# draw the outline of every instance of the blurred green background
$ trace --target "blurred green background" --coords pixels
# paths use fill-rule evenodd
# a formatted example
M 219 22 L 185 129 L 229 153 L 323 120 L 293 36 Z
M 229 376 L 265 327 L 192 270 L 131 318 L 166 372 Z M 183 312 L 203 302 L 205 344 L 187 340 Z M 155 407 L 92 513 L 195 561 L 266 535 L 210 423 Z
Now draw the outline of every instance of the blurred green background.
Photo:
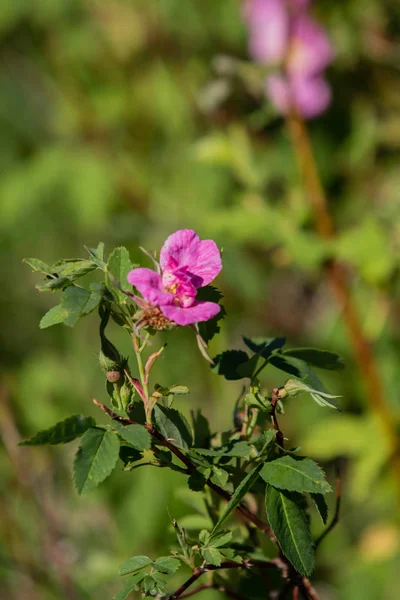
M 97 316 L 92 314 L 73 329 L 60 325 L 40 332 L 39 319 L 57 299 L 33 289 L 37 278 L 21 260 L 29 255 L 49 262 L 84 255 L 83 245 L 127 245 L 133 258 L 149 266 L 137 246 L 158 250 L 168 234 L 179 228 L 194 228 L 202 238 L 212 237 L 224 250 L 224 269 L 217 282 L 224 293 L 228 315 L 210 351 L 212 355 L 230 346 L 241 348 L 241 335 L 286 335 L 290 346 L 316 345 L 343 354 L 347 363 L 346 371 L 323 378 L 332 393 L 341 394 L 342 414 L 319 408 L 304 396 L 289 402 L 281 425 L 293 446 L 298 445 L 322 463 L 333 481 L 333 460 L 339 457 L 343 472 L 343 506 L 341 522 L 320 548 L 314 580 L 324 600 L 379 600 L 400 597 L 400 543 L 398 498 L 385 440 L 360 377 L 341 314 L 320 265 L 333 253 L 347 264 L 354 302 L 359 310 L 366 335 L 373 344 L 395 430 L 399 427 L 400 296 L 399 273 L 400 227 L 400 4 L 395 0 L 322 0 L 314 5 L 335 46 L 336 59 L 329 73 L 334 102 L 326 115 L 310 125 L 313 143 L 339 236 L 328 246 L 317 237 L 285 127 L 263 98 L 259 71 L 247 63 L 246 35 L 236 0 L 7 0 L 0 9 L 0 236 L 3 283 L 0 290 L 1 381 L 0 386 L 0 597 L 9 600 L 110 599 L 118 588 L 117 565 L 133 554 L 164 555 L 174 543 L 169 514 L 188 528 L 204 525 L 206 517 L 190 508 L 199 498 L 185 490 L 180 474 L 149 468 L 126 473 L 120 468 L 92 494 L 79 499 L 70 480 L 74 445 L 51 449 L 19 449 L 16 442 L 76 412 L 97 416 L 90 397 L 106 401 L 103 377 L 96 360 L 99 347 Z M 215 430 L 228 428 L 241 382 L 227 382 L 212 374 L 196 347 L 192 332 L 182 329 L 170 334 L 168 351 L 157 367 L 157 379 L 164 384 L 180 383 L 190 386 L 191 394 L 176 403 L 186 414 L 200 406 Z M 283 375 L 271 367 L 263 382 L 270 387 L 284 383 Z M 113 340 L 128 354 L 130 344 L 115 331 Z M 204 600 L 220 598 L 217 591 L 203 594 Z M 312 528 L 316 536 L 322 528 L 316 521 Z

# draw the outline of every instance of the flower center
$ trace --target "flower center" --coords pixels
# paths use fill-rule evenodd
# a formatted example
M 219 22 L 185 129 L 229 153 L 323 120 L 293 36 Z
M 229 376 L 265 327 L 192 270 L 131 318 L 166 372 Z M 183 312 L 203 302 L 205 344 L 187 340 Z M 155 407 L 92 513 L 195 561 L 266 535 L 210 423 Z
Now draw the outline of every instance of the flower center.
M 172 294 L 175 295 L 177 291 L 177 289 L 179 285 L 178 283 L 174 283 L 174 284 L 166 286 L 165 288 L 166 290 L 167 291 Z

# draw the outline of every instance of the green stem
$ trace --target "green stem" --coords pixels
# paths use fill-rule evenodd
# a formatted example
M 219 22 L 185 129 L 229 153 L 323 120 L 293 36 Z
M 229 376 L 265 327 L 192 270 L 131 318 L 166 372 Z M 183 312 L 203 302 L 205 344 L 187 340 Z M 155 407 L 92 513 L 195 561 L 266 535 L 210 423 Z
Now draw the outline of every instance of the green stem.
M 151 409 L 149 399 L 149 394 L 148 385 L 145 379 L 145 371 L 143 362 L 142 357 L 142 353 L 144 349 L 145 345 L 144 343 L 140 348 L 138 343 L 139 339 L 132 333 L 132 339 L 137 362 L 140 382 L 142 386 L 147 402 L 145 403 L 146 421 L 151 424 Z

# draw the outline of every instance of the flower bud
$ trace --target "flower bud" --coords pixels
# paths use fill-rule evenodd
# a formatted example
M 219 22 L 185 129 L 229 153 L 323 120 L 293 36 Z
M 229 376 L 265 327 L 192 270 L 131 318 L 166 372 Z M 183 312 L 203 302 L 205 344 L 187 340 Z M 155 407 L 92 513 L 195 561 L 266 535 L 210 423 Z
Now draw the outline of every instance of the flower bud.
M 120 380 L 121 376 L 121 372 L 118 370 L 110 370 L 106 372 L 106 377 L 109 382 L 114 383 L 118 382 Z
M 124 408 L 126 409 L 126 408 L 131 402 L 133 398 L 134 394 L 134 390 L 130 383 L 125 379 L 125 380 L 119 391 L 121 400 Z

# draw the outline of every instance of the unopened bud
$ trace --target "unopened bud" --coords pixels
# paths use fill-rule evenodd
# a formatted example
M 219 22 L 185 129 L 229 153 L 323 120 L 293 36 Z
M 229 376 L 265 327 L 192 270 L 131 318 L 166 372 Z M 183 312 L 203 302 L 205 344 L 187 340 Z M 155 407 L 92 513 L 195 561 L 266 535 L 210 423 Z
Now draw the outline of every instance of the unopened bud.
M 120 380 L 121 376 L 121 372 L 117 370 L 110 370 L 106 372 L 106 377 L 109 382 L 114 383 L 118 382 Z
M 119 391 L 120 393 L 120 398 L 125 409 L 131 402 L 134 395 L 134 389 L 129 382 L 125 379 L 125 380 Z

